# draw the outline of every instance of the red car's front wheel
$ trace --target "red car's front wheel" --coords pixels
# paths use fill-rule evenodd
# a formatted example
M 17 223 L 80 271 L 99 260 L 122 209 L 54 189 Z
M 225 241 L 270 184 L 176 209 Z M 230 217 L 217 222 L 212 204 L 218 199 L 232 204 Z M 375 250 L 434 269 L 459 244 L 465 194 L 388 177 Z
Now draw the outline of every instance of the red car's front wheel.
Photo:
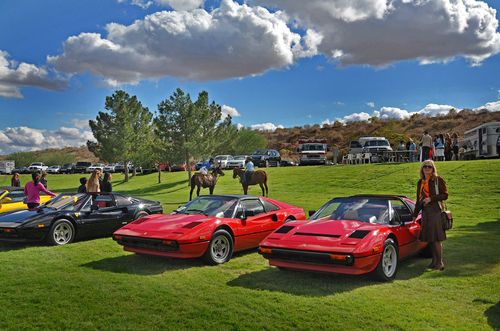
M 378 280 L 385 281 L 390 281 L 394 280 L 397 272 L 398 264 L 398 250 L 396 245 L 393 239 L 387 238 L 384 244 L 384 249 L 379 263 L 374 271 L 374 275 Z
M 214 232 L 208 248 L 204 255 L 204 260 L 209 264 L 215 265 L 224 263 L 230 260 L 232 256 L 233 250 L 233 241 L 231 235 L 225 230 L 220 229 Z

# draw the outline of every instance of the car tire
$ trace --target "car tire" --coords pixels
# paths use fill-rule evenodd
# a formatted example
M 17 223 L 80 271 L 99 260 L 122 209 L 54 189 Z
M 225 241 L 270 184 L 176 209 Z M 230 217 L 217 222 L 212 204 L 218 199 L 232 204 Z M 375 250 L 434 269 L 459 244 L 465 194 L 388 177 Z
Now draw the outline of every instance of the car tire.
M 134 216 L 134 220 L 137 220 L 138 219 L 149 215 L 146 211 L 140 211 Z
M 379 262 L 373 274 L 377 280 L 386 282 L 394 280 L 397 272 L 398 264 L 398 249 L 393 239 L 388 238 L 385 242 L 382 254 Z
M 74 240 L 75 236 L 75 229 L 73 225 L 69 220 L 65 219 L 57 219 L 53 224 L 48 234 L 47 240 L 48 244 L 56 246 L 60 246 L 65 245 L 70 243 Z
M 204 260 L 207 264 L 214 265 L 222 264 L 227 262 L 231 259 L 233 252 L 233 240 L 231 235 L 225 230 L 221 229 L 214 232 L 211 239 L 208 247 L 204 255 Z
M 419 256 L 423 258 L 432 258 L 432 252 L 431 248 L 429 244 L 428 244 L 419 252 Z

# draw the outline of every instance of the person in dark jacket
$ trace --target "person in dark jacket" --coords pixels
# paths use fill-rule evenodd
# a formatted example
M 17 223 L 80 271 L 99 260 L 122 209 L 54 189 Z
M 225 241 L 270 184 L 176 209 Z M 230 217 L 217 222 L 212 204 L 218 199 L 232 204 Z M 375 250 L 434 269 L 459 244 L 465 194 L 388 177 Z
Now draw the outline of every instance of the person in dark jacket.
M 104 175 L 103 182 L 102 180 L 101 192 L 106 193 L 111 193 L 112 191 L 112 187 L 111 180 L 112 178 L 111 173 L 107 172 Z
M 87 178 L 83 177 L 81 177 L 80 180 L 79 179 L 81 185 L 78 188 L 78 193 L 86 193 L 87 191 L 86 185 L 87 183 Z
M 420 211 L 422 212 L 421 233 L 420 231 L 419 241 L 427 242 L 431 249 L 432 253 L 432 261 L 428 268 L 436 270 L 444 270 L 443 255 L 443 248 L 442 243 L 446 238 L 446 234 L 442 224 L 441 213 L 442 201 L 448 200 L 448 192 L 446 182 L 442 178 L 438 176 L 435 164 L 432 160 L 425 160 L 422 164 L 420 171 L 420 179 L 417 184 L 417 202 L 413 216 L 416 218 Z

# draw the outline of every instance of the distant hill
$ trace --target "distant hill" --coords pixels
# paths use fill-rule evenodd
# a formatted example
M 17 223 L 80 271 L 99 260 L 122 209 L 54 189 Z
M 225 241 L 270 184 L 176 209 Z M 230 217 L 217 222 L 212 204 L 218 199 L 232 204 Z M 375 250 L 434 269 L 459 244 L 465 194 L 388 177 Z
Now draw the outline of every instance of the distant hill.
M 363 136 L 384 136 L 389 140 L 392 146 L 397 146 L 400 140 L 407 141 L 410 137 L 418 143 L 425 129 L 432 135 L 456 132 L 462 138 L 464 132 L 481 124 L 494 121 L 500 121 L 500 112 L 491 112 L 485 111 L 475 112 L 471 110 L 463 110 L 459 112 L 451 111 L 447 116 L 429 117 L 417 114 L 406 120 L 382 120 L 374 117 L 367 122 L 352 122 L 345 124 L 336 121 L 333 125 L 308 125 L 301 127 L 278 129 L 273 132 L 263 132 L 268 140 L 269 148 L 277 149 L 286 158 L 296 159 L 298 156 L 296 152 L 298 138 L 302 137 L 327 139 L 330 146 L 337 146 L 343 153 L 347 153 L 349 142 Z
M 16 161 L 16 166 L 26 166 L 33 162 L 43 162 L 48 165 L 70 163 L 81 161 L 99 162 L 99 159 L 90 152 L 86 146 L 82 146 L 78 147 L 67 147 L 59 149 L 49 149 L 26 152 L 19 152 L 7 155 L 0 155 L 0 160 L 12 159 Z

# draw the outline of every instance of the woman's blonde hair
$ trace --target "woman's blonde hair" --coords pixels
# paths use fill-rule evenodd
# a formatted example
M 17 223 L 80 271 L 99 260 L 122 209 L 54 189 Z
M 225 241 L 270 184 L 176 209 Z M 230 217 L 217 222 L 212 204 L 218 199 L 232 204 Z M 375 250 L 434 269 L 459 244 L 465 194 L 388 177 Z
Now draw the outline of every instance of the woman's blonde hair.
M 431 178 L 434 178 L 438 176 L 438 174 L 436 166 L 433 160 L 429 159 L 422 162 L 420 172 L 420 177 L 422 180 L 425 179 L 425 175 L 423 169 L 424 166 L 427 165 L 431 165 L 433 168 L 433 172 L 431 176 Z
M 91 175 L 88 181 L 87 182 L 86 187 L 88 192 L 99 192 L 100 190 L 98 173 L 97 170 L 94 170 Z

